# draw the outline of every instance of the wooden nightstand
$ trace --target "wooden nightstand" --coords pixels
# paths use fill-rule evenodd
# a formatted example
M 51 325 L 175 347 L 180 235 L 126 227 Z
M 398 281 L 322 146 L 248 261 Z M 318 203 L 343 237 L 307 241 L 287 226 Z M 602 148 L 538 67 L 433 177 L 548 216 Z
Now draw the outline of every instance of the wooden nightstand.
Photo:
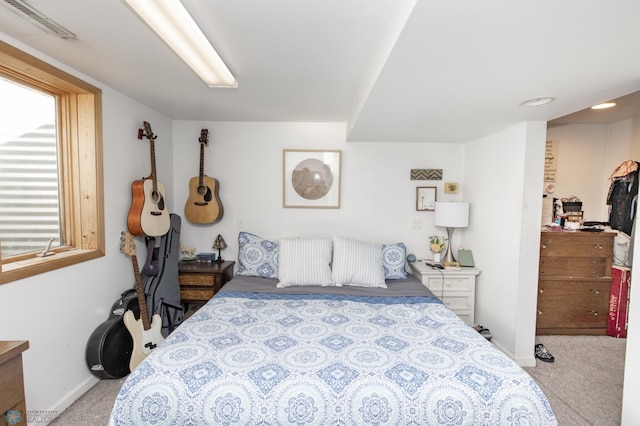
M 463 267 L 459 270 L 447 269 L 442 270 L 433 268 L 420 261 L 409 263 L 412 275 L 421 280 L 423 284 L 433 292 L 436 297 L 440 298 L 443 302 L 448 307 L 469 325 L 473 326 L 475 317 L 475 286 L 476 276 L 480 273 L 479 269 L 468 267 Z
M 22 352 L 28 349 L 29 345 L 28 341 L 0 341 L 0 419 L 3 424 L 8 424 L 27 425 L 26 407 L 24 389 L 22 358 Z
M 235 261 L 225 261 L 221 263 L 198 263 L 194 261 L 186 262 L 179 262 L 179 276 L 178 278 L 181 290 L 181 296 L 182 302 L 184 305 L 195 302 L 205 302 L 211 299 L 220 289 L 225 283 L 233 277 L 234 267 Z

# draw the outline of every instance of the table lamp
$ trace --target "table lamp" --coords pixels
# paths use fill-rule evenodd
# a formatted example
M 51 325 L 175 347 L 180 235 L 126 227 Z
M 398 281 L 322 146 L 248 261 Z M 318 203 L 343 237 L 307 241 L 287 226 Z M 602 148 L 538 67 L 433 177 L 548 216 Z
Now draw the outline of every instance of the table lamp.
M 223 249 L 227 248 L 227 244 L 223 238 L 219 233 L 212 246 L 212 249 L 217 249 L 218 251 L 218 255 L 216 261 L 216 262 L 221 263 L 224 261 L 221 256 L 221 249 Z
M 443 261 L 446 262 L 456 262 L 451 248 L 452 242 L 452 236 L 455 228 L 460 228 L 467 227 L 469 223 L 469 202 L 435 202 L 434 225 L 437 226 L 446 228 L 448 240 L 446 251 Z

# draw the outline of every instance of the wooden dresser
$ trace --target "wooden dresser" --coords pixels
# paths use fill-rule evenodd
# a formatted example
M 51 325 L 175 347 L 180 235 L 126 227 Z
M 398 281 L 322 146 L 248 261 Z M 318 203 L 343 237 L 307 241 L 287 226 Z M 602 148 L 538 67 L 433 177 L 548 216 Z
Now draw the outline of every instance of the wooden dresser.
M 541 232 L 536 334 L 541 335 L 606 335 L 610 292 L 612 278 L 611 274 L 614 238 L 616 234 L 612 232 L 550 231 Z
M 28 341 L 0 341 L 0 424 L 22 425 L 27 425 L 27 418 L 23 376 L 22 353 L 28 349 L 29 345 Z
M 229 261 L 208 263 L 184 262 L 179 262 L 179 280 L 181 295 L 181 299 L 184 304 L 188 304 L 194 302 L 205 302 L 211 299 L 220 289 L 225 283 L 233 277 L 234 267 L 235 261 Z

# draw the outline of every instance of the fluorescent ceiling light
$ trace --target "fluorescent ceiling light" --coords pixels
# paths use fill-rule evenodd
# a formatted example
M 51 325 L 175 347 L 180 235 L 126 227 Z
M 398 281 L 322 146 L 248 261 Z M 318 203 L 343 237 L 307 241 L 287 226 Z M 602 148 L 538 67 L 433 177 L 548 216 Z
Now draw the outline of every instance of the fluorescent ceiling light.
M 520 105 L 524 107 L 532 107 L 544 105 L 549 103 L 555 100 L 555 97 L 546 96 L 544 97 L 540 97 L 527 100 L 521 103 Z
M 602 103 L 591 107 L 591 109 L 595 109 L 596 110 L 601 109 L 605 109 L 610 108 L 616 106 L 616 103 L 612 102 L 607 102 L 609 103 Z
M 210 87 L 227 87 L 234 88 L 238 87 L 237 81 L 181 2 L 177 0 L 125 0 L 129 5 L 193 70 Z

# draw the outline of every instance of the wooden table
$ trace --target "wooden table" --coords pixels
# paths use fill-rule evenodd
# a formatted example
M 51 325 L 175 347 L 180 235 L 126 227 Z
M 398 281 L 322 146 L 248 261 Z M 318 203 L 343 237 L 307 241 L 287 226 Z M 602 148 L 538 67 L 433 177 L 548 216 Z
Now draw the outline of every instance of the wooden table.
M 179 263 L 179 281 L 181 292 L 182 303 L 186 305 L 195 302 L 205 302 L 211 299 L 220 289 L 225 283 L 233 277 L 234 267 L 235 261 L 230 261 L 207 263 L 198 263 L 194 261 L 184 262 Z
M 24 387 L 22 357 L 22 353 L 30 347 L 28 341 L 0 341 L 0 424 L 27 425 L 26 407 Z

